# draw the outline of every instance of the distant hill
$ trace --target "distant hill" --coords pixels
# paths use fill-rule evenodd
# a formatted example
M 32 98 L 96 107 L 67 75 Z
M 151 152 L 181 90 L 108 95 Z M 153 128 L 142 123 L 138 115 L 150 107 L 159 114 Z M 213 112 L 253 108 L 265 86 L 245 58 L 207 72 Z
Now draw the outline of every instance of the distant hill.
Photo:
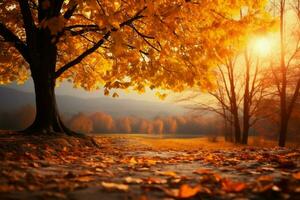
M 175 115 L 181 115 L 187 111 L 178 105 L 174 105 L 169 103 L 161 102 L 154 102 L 138 100 L 126 99 L 113 99 L 108 97 L 90 98 L 82 98 L 71 96 L 57 95 L 57 99 L 58 105 L 60 112 L 68 115 L 73 114 L 80 112 L 105 112 L 113 116 L 128 116 L 132 115 L 140 117 L 148 118 L 152 118 L 156 116 Z M 35 98 L 33 93 L 25 92 L 20 91 L 15 89 L 4 87 L 0 87 L 0 111 L 10 112 L 19 108 L 22 106 L 30 104 L 33 105 L 35 104 Z

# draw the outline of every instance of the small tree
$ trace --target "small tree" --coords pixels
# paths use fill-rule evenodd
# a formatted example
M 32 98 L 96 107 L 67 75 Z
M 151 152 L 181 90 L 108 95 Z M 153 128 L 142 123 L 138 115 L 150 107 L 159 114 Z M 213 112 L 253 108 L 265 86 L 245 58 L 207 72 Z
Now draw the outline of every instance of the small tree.
M 202 110 L 216 113 L 222 117 L 224 122 L 225 139 L 228 141 L 233 141 L 237 143 L 242 143 L 247 144 L 248 140 L 249 129 L 256 121 L 253 116 L 257 110 L 260 101 L 263 96 L 264 89 L 260 80 L 259 69 L 259 65 L 261 64 L 257 58 L 256 63 L 248 51 L 249 38 L 261 33 L 261 30 L 264 29 L 263 34 L 267 32 L 268 27 L 272 27 L 273 22 L 264 11 L 264 3 L 257 7 L 257 4 L 252 2 L 248 2 L 249 4 L 240 7 L 240 16 L 238 19 L 236 16 L 226 23 L 237 24 L 236 28 L 230 29 L 231 28 L 226 29 L 235 37 L 231 37 L 225 41 L 227 42 L 217 46 L 212 51 L 217 60 L 215 64 L 217 66 L 213 76 L 217 77 L 215 83 L 215 87 L 211 89 L 208 93 L 212 100 L 203 103 L 203 100 L 199 100 L 195 106 L 192 106 L 192 109 Z M 180 100 L 187 101 L 199 96 L 196 90 L 196 94 Z M 224 18 L 226 16 L 221 15 L 220 18 Z M 246 8 L 247 12 L 243 13 Z M 230 19 L 227 15 L 226 19 Z M 243 106 L 240 105 L 243 101 Z M 242 118 L 243 123 L 240 122 Z
M 89 132 L 94 132 L 93 126 L 93 122 L 89 117 L 82 113 L 78 113 L 71 118 L 69 122 L 69 125 L 72 129 L 73 130 L 80 132 L 91 133 Z
M 279 71 L 272 66 L 275 83 L 278 92 L 280 113 L 279 116 L 279 136 L 278 145 L 284 148 L 286 141 L 287 135 L 289 122 L 297 100 L 299 95 L 300 87 L 300 78 L 297 61 L 297 56 L 300 50 L 300 39 L 298 29 L 299 31 L 300 7 L 300 1 L 297 0 L 289 4 L 284 0 L 280 0 L 278 1 L 274 1 L 275 11 L 278 2 L 278 16 L 280 24 L 280 29 L 279 34 L 280 38 L 279 47 L 280 45 L 279 56 L 280 57 L 279 64 Z M 297 24 L 294 24 L 296 31 L 292 31 L 287 30 L 286 25 L 286 21 L 285 17 L 287 8 L 291 4 L 298 19 Z M 288 38 L 287 35 L 288 33 L 292 40 L 291 45 L 292 43 L 293 47 L 289 46 L 286 42 Z

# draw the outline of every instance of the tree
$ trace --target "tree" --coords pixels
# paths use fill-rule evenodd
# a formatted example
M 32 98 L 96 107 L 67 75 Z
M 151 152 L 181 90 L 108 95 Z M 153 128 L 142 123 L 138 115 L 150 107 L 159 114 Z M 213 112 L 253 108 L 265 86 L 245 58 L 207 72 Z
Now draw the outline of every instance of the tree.
M 233 57 L 223 57 L 225 58 L 220 57 L 220 61 L 224 64 L 218 66 L 218 74 L 220 78 L 217 82 L 218 87 L 216 91 L 210 92 L 210 95 L 214 97 L 217 101 L 220 106 L 221 104 L 221 111 L 215 108 L 210 108 L 206 106 L 204 108 L 215 112 L 219 114 L 223 117 L 225 121 L 229 121 L 231 127 L 233 127 L 234 133 L 234 140 L 237 144 L 241 142 L 241 132 L 239 106 L 240 99 L 238 93 L 239 89 L 237 87 L 238 77 L 238 73 L 236 73 L 236 62 L 237 56 Z M 227 127 L 227 122 L 226 125 Z
M 257 116 L 257 112 L 259 112 L 260 105 L 264 97 L 268 95 L 266 92 L 267 88 L 265 82 L 266 72 L 262 69 L 264 64 L 260 59 L 258 55 L 256 55 L 256 61 L 254 61 L 254 56 L 249 54 L 249 50 L 246 48 L 244 55 L 245 72 L 244 79 L 245 83 L 244 84 L 243 105 L 243 125 L 242 144 L 248 144 L 248 140 L 250 128 L 254 126 L 256 122 L 261 119 Z
M 218 52 L 220 60 L 223 66 L 219 66 L 220 81 L 218 83 L 218 92 L 210 94 L 215 97 L 221 106 L 222 110 L 217 112 L 222 115 L 225 121 L 229 121 L 230 125 L 234 127 L 235 142 L 246 144 L 248 143 L 248 137 L 250 128 L 256 123 L 257 119 L 253 119 L 263 95 L 265 89 L 262 84 L 264 81 L 260 80 L 259 69 L 260 64 L 258 56 L 255 64 L 253 61 L 253 56 L 249 50 L 250 42 L 248 39 L 256 35 L 265 34 L 273 25 L 273 23 L 268 16 L 261 13 L 263 15 L 252 16 L 251 12 L 257 12 L 257 8 L 251 2 L 246 13 L 242 7 L 240 11 L 240 18 L 243 19 L 249 20 L 248 27 L 244 32 L 244 37 L 240 38 L 236 41 L 232 41 L 227 49 L 230 49 L 229 53 L 225 52 L 225 56 Z M 240 122 L 240 114 L 239 110 L 241 106 L 238 105 L 243 101 L 242 111 L 243 119 L 242 117 L 243 125 L 241 130 Z M 240 54 L 244 56 L 244 63 L 239 60 Z M 239 74 L 244 68 L 244 75 Z M 243 90 L 244 94 L 240 95 L 240 90 Z M 254 67 L 254 71 L 250 69 Z M 231 115 L 228 118 L 228 113 Z M 227 122 L 225 127 L 227 129 Z M 244 64 L 244 67 L 240 66 Z M 239 69 L 235 69 L 239 66 Z M 237 88 L 239 84 L 240 88 Z
M 82 113 L 79 113 L 75 115 L 70 119 L 69 124 L 72 129 L 79 132 L 90 133 L 90 132 L 94 131 L 93 126 L 93 122 L 89 117 Z
M 241 8 L 240 15 L 240 20 L 242 23 L 246 21 L 247 26 L 245 26 L 242 32 L 242 37 L 237 37 L 227 41 L 227 46 L 223 46 L 215 49 L 214 53 L 218 59 L 216 70 L 214 72 L 214 76 L 217 77 L 215 83 L 215 87 L 211 89 L 208 93 L 211 98 L 205 102 L 201 99 L 197 101 L 196 105 L 190 107 L 193 109 L 212 112 L 218 114 L 223 118 L 224 124 L 225 139 L 228 141 L 234 141 L 237 143 L 247 144 L 250 127 L 255 124 L 258 119 L 254 117 L 260 102 L 264 95 L 263 74 L 259 68 L 262 64 L 257 57 L 255 62 L 255 57 L 249 48 L 250 44 L 249 38 L 262 34 L 261 30 L 263 26 L 263 35 L 273 26 L 273 22 L 268 16 L 264 16 L 263 12 L 259 15 L 254 16 L 250 13 L 257 13 L 256 6 L 254 10 L 250 5 L 247 15 L 243 16 Z M 180 100 L 187 101 L 199 97 L 199 93 L 197 90 L 196 93 Z M 235 32 L 241 33 L 241 30 L 232 30 Z
M 15 111 L 9 112 L 5 112 L 0 114 L 0 128 L 3 129 L 9 129 L 16 130 L 24 128 L 31 124 L 33 122 L 35 115 L 35 108 L 31 105 L 26 105 L 19 108 Z
M 79 83 L 86 88 L 92 87 L 87 79 L 96 77 L 87 73 L 83 75 L 84 71 L 90 70 L 89 67 L 104 59 L 103 55 L 99 57 L 95 56 L 90 60 L 90 66 L 86 67 L 78 66 L 79 63 L 84 63 L 84 58 L 97 51 L 113 33 L 118 31 L 122 27 L 131 25 L 135 21 L 142 17 L 141 13 L 144 9 L 143 7 L 130 15 L 114 16 L 109 18 L 105 14 L 98 11 L 102 4 L 97 4 L 98 1 L 70 1 L 66 2 L 62 0 L 56 1 L 52 0 L 28 1 L 18 0 L 20 1 L 6 1 L 0 3 L 0 12 L 4 14 L 0 19 L 0 34 L 3 40 L 1 43 L 3 49 L 7 47 L 9 55 L 2 52 L 1 57 L 15 59 L 23 59 L 16 63 L 21 66 L 10 66 L 15 63 L 6 62 L 4 68 L 5 75 L 1 77 L 1 82 L 4 83 L 14 80 L 23 81 L 27 75 L 29 70 L 34 83 L 36 99 L 36 117 L 34 123 L 27 129 L 30 131 L 40 131 L 45 133 L 60 132 L 70 132 L 63 124 L 58 114 L 55 97 L 54 88 L 57 80 L 63 78 L 68 78 L 73 79 L 75 85 Z M 103 11 L 112 13 L 117 12 L 116 5 L 107 3 Z M 7 74 L 9 67 L 17 68 Z M 78 67 L 72 71 L 68 69 Z M 67 51 L 73 48 L 72 53 Z M 81 52 L 78 56 L 75 54 Z M 68 73 L 62 74 L 68 70 Z
M 159 118 L 156 118 L 153 122 L 153 133 L 160 134 L 160 135 L 164 133 L 164 123 L 162 119 L 158 117 Z
M 93 124 L 93 129 L 95 133 L 102 133 L 113 132 L 115 128 L 115 124 L 113 119 L 111 115 L 101 112 L 96 112 L 91 115 L 90 118 L 92 120 Z
M 226 38 L 226 34 L 221 34 L 225 24 L 215 16 L 225 16 L 236 11 L 236 6 L 240 6 L 244 1 L 229 2 L 224 0 L 216 2 L 207 0 L 201 1 L 174 0 L 170 1 L 158 0 L 153 1 L 139 0 L 122 1 L 118 0 L 111 1 L 105 0 L 72 0 L 68 1 L 58 0 L 14 0 L 0 2 L 0 43 L 2 51 L 0 53 L 0 83 L 5 84 L 13 81 L 24 82 L 30 74 L 33 80 L 36 98 L 36 116 L 34 122 L 26 131 L 31 132 L 51 133 L 56 132 L 72 133 L 63 124 L 57 109 L 55 97 L 55 87 L 57 83 L 66 80 L 73 82 L 75 87 L 81 87 L 88 90 L 95 89 L 104 85 L 104 93 L 108 95 L 110 89 L 131 87 L 142 92 L 145 87 L 170 89 L 176 91 L 180 91 L 187 87 L 195 86 L 208 87 L 210 83 L 207 75 L 213 59 L 207 50 L 213 46 L 214 38 Z M 218 33 L 211 37 L 211 27 Z M 119 96 L 114 92 L 113 97 Z M 226 17 L 221 20 L 226 21 Z M 163 98 L 163 94 L 158 94 Z
M 296 101 L 299 95 L 300 85 L 300 81 L 298 69 L 298 64 L 294 62 L 297 60 L 297 55 L 300 49 L 300 40 L 299 33 L 291 32 L 287 31 L 286 26 L 286 21 L 285 17 L 287 8 L 287 2 L 284 0 L 280 0 L 278 5 L 279 9 L 279 15 L 280 29 L 279 33 L 280 37 L 280 53 L 279 70 L 274 69 L 274 66 L 272 66 L 274 77 L 279 98 L 280 117 L 279 124 L 279 136 L 278 145 L 284 148 L 286 141 L 288 127 L 291 116 L 295 106 Z M 293 2 L 292 6 L 298 18 L 298 31 L 299 29 L 299 21 L 300 1 L 297 0 Z M 294 41 L 290 43 L 295 44 L 292 50 L 286 43 L 287 37 L 287 32 Z M 275 7 L 277 3 L 274 1 Z
M 122 133 L 131 133 L 133 129 L 132 128 L 133 121 L 131 117 L 122 117 L 118 119 L 117 122 L 117 130 L 121 132 Z

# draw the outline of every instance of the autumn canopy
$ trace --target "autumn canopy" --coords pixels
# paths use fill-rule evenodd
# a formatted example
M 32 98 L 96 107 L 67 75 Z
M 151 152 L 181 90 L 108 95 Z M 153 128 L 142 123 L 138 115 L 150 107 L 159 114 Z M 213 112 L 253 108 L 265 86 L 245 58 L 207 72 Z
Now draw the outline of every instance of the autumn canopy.
M 54 88 L 57 83 L 67 80 L 73 83 L 75 87 L 81 87 L 87 90 L 102 88 L 106 95 L 110 95 L 110 90 L 114 88 L 130 88 L 143 92 L 147 86 L 153 89 L 166 89 L 176 91 L 181 91 L 188 87 L 198 87 L 206 89 L 214 86 L 214 81 L 211 71 L 218 62 L 218 57 L 230 54 L 233 50 L 237 51 L 240 46 L 232 46 L 232 41 L 246 41 L 248 34 L 256 34 L 261 31 L 262 19 L 267 17 L 264 11 L 265 1 L 237 0 L 233 1 L 221 0 L 216 1 L 208 0 L 157 0 L 153 1 L 141 0 L 122 1 L 118 0 L 71 0 L 67 1 L 59 0 L 14 0 L 0 2 L 0 83 L 5 84 L 15 81 L 22 83 L 31 76 L 35 86 L 37 116 L 34 122 L 27 131 L 60 132 L 70 132 L 61 121 L 56 106 Z M 119 96 L 113 92 L 112 96 Z M 158 94 L 163 98 L 165 94 Z

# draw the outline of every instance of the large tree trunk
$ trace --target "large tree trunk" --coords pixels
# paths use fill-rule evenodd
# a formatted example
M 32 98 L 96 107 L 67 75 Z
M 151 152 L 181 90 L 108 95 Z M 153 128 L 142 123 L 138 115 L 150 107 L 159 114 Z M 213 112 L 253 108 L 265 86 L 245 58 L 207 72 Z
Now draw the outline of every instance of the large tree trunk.
M 27 130 L 31 132 L 51 133 L 58 132 L 64 132 L 62 127 L 60 118 L 58 114 L 56 102 L 54 89 L 55 85 L 54 80 L 51 79 L 51 77 L 47 77 L 47 74 L 43 75 L 44 74 L 38 74 L 33 73 L 32 76 L 34 84 L 35 93 L 36 107 L 36 115 L 35 119 L 33 123 Z
M 244 102 L 243 109 L 243 129 L 242 142 L 243 144 L 247 144 L 248 143 L 248 139 L 250 124 L 250 115 L 249 117 L 250 101 L 249 87 L 250 77 L 250 62 L 247 51 L 245 51 L 244 54 L 246 66 L 245 82 L 245 86 L 243 104 Z
M 242 144 L 248 144 L 249 130 L 249 123 L 246 123 L 244 122 L 243 129 L 243 130 Z M 246 117 L 244 117 L 244 120 L 245 120 Z M 246 120 L 248 120 L 247 118 Z
M 235 141 L 236 143 L 240 143 L 241 141 L 241 130 L 239 122 L 238 114 L 237 113 L 238 111 L 233 112 L 235 113 L 234 116 L 234 125 Z
M 286 1 L 282 0 L 280 2 L 280 59 L 281 79 L 281 87 L 279 92 L 280 98 L 280 118 L 279 139 L 278 143 L 280 147 L 284 147 L 285 146 L 287 130 L 288 126 L 288 120 L 289 122 L 287 111 L 287 68 L 285 62 L 285 55 L 284 34 L 284 23 L 285 5 Z
M 238 109 L 236 92 L 235 89 L 235 84 L 234 69 L 234 65 L 232 60 L 230 60 L 230 62 L 228 66 L 227 65 L 228 71 L 228 76 L 230 84 L 230 90 L 231 96 L 230 100 L 231 108 L 231 112 L 233 116 L 233 123 L 234 129 L 235 143 L 240 143 L 241 141 L 241 130 L 240 126 Z
M 247 107 L 243 109 L 245 109 L 247 110 L 244 110 L 243 123 L 243 131 L 242 140 L 242 144 L 248 144 L 248 138 L 250 125 L 249 127 L 249 114 L 248 105 L 245 106 Z
M 229 131 L 227 119 L 224 117 L 224 135 L 225 141 L 230 141 L 230 132 Z
M 231 106 L 233 118 L 234 133 L 235 139 L 235 143 L 240 143 L 241 141 L 241 129 L 240 125 L 238 109 L 236 97 L 234 81 L 232 75 L 231 82 L 231 92 L 232 96 L 231 103 L 232 104 Z M 232 73 L 233 75 L 233 72 Z
M 32 125 L 25 130 L 26 132 L 31 133 L 49 134 L 56 133 L 75 134 L 71 131 L 65 127 L 59 115 L 56 102 L 55 95 L 55 70 L 56 64 L 57 50 L 56 45 L 51 42 L 51 37 L 49 32 L 47 31 L 40 30 L 39 35 L 39 43 L 37 48 L 38 50 L 30 66 L 31 74 L 34 83 L 36 106 L 36 116 L 34 121 Z
M 70 130 L 65 127 L 59 115 L 56 102 L 55 95 L 55 80 L 51 76 L 46 73 L 39 73 L 33 72 L 32 76 L 34 84 L 35 93 L 36 107 L 36 116 L 34 121 L 31 126 L 28 127 L 25 131 L 29 133 L 35 133 L 46 134 L 59 133 L 74 134 Z
M 286 138 L 288 126 L 288 120 L 284 118 L 281 119 L 280 128 L 279 137 L 279 141 L 278 145 L 281 147 L 284 147 L 286 143 Z

